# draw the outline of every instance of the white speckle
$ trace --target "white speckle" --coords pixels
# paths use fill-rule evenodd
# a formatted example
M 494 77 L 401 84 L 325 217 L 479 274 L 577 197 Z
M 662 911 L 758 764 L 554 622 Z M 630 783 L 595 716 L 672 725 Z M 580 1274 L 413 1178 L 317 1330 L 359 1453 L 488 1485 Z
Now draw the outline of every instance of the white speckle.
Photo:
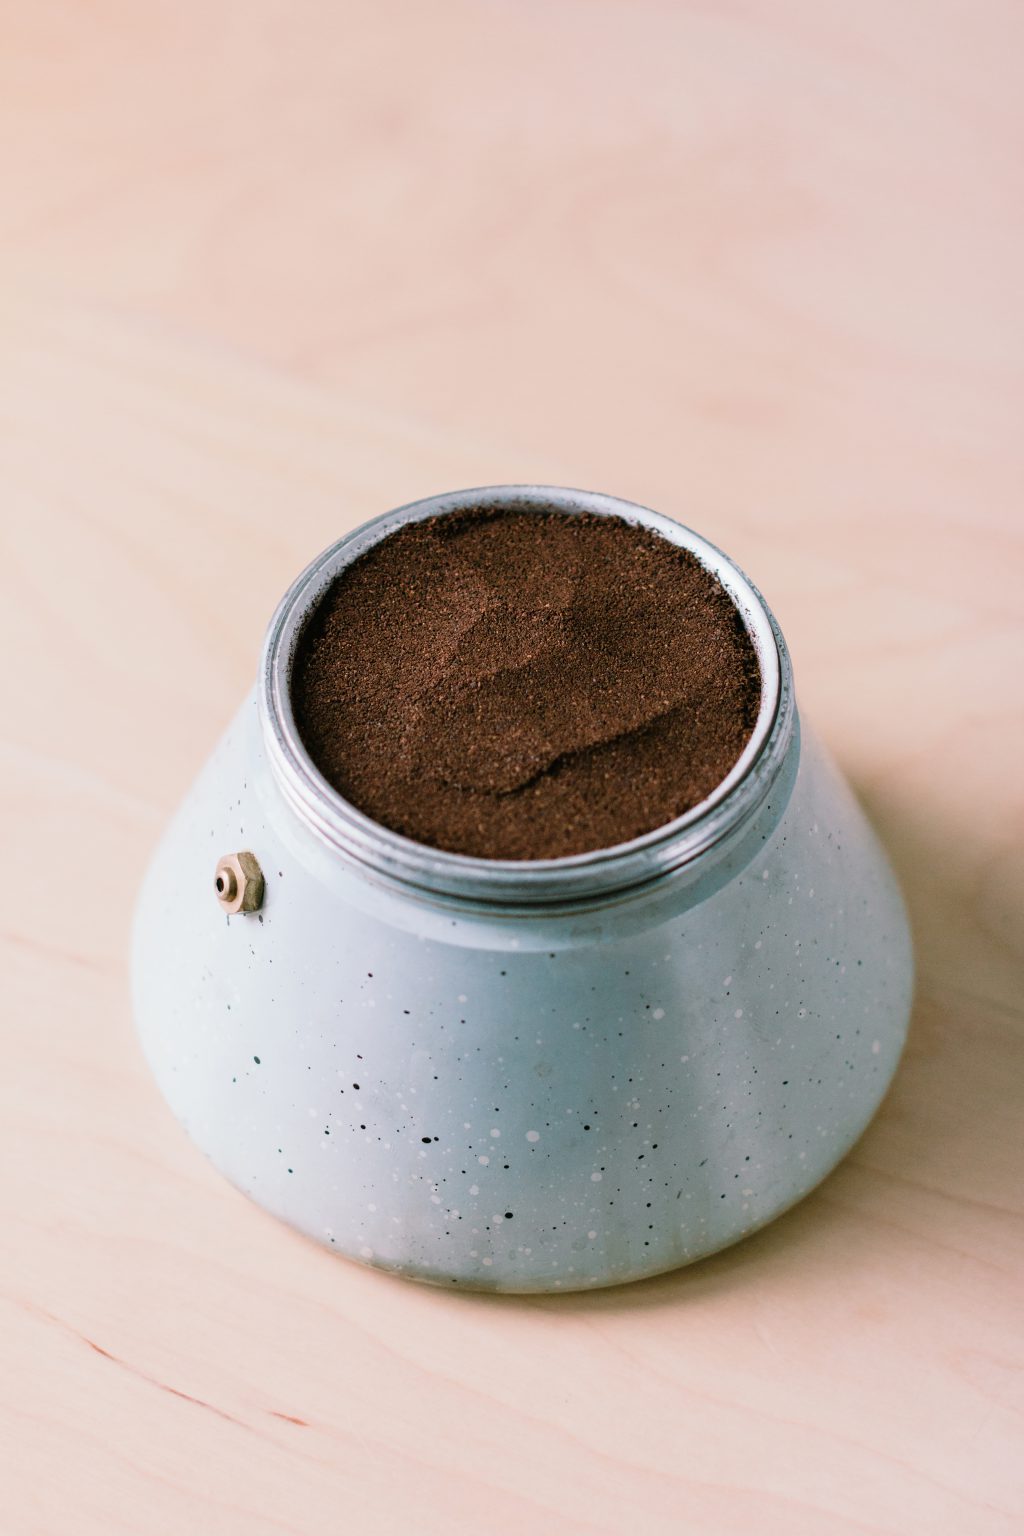
M 761 879 L 766 881 L 769 877 L 769 871 L 767 868 L 762 871 Z
M 731 974 L 723 979 L 722 985 L 726 987 L 730 985 L 733 979 Z
M 430 1201 L 436 1205 L 438 1205 L 441 1203 L 440 1196 L 435 1194 L 430 1196 Z
M 471 1196 L 475 1196 L 479 1195 L 480 1190 L 478 1185 L 474 1183 L 470 1188 L 469 1192 Z
M 662 1020 L 665 1016 L 665 1010 L 662 1008 L 657 1008 L 653 1010 L 653 1018 L 656 1020 Z
M 478 1250 L 470 1250 L 469 1257 L 478 1257 Z
M 763 941 L 759 939 L 755 942 L 754 946 L 755 950 L 760 950 L 762 947 Z
M 478 1164 L 485 1166 L 489 1165 L 489 1156 L 483 1154 L 478 1156 Z
M 359 1251 L 362 1257 L 368 1259 L 372 1258 L 374 1255 L 374 1250 L 369 1246 L 362 1246 Z
M 743 1018 L 743 1012 L 744 1012 L 742 1008 L 737 1008 L 734 1013 L 734 1017 L 737 1019 Z
M 684 1064 L 688 1062 L 690 1058 L 688 1054 L 680 1057 L 680 1062 Z
M 592 1182 L 601 1182 L 603 1177 L 602 1173 L 599 1171 L 591 1172 L 590 1178 Z
M 742 1191 L 743 1196 L 747 1198 L 752 1197 L 753 1193 L 752 1189 L 747 1188 Z
M 500 1129 L 496 1128 L 492 1128 L 489 1133 L 492 1138 L 499 1138 L 501 1134 Z
M 368 1203 L 367 1209 L 371 1212 L 376 1212 L 377 1207 L 375 1203 Z
M 467 1003 L 467 996 L 464 994 L 458 994 L 457 1001 L 461 1004 Z
M 807 1017 L 807 1011 L 806 1007 L 800 1007 L 798 1010 L 798 1017 L 803 1018 Z
M 490 1257 L 484 1257 L 482 1261 L 483 1265 L 489 1267 L 493 1265 L 493 1259 Z
M 526 1133 L 526 1140 L 531 1143 L 537 1143 L 540 1139 L 540 1133 L 535 1130 L 531 1130 Z
M 573 1029 L 578 1030 L 582 1028 L 581 1022 L 578 1021 L 573 1023 Z
M 872 1054 L 879 1054 L 881 1048 L 880 1041 L 877 1039 L 872 1042 L 871 1048 Z
M 594 1230 L 590 1230 L 587 1234 L 588 1239 L 593 1240 L 597 1238 L 597 1232 Z
M 318 1112 L 316 1108 L 310 1107 L 307 1112 L 310 1118 L 318 1118 Z
M 464 1129 L 468 1130 L 472 1128 L 470 1122 L 464 1122 Z

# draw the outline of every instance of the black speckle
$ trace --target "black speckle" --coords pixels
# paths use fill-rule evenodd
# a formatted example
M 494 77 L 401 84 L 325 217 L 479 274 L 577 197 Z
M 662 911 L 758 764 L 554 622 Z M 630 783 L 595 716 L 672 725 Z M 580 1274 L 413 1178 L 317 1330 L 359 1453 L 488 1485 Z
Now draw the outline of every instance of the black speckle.
M 360 1086 L 359 1084 L 354 1082 L 352 1085 L 353 1089 L 358 1090 L 359 1090 Z
M 431 1140 L 431 1136 L 422 1136 L 421 1141 L 425 1144 L 430 1144 Z
M 514 1213 L 510 1211 L 506 1211 L 504 1214 L 506 1219 L 512 1219 Z
M 258 1065 L 261 1064 L 261 1059 L 258 1055 L 254 1055 L 253 1058 L 254 1062 Z

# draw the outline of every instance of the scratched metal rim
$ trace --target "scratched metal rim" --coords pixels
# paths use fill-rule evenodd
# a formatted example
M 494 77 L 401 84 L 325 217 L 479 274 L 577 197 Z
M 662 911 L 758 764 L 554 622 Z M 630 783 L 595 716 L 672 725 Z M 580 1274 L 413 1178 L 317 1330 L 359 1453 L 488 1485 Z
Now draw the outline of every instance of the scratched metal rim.
M 599 493 L 542 485 L 506 485 L 465 489 L 420 500 L 380 516 L 343 537 L 319 555 L 289 587 L 272 618 L 263 646 L 257 699 L 264 744 L 275 781 L 293 812 L 325 843 L 370 874 L 413 888 L 420 893 L 507 909 L 586 905 L 657 881 L 693 863 L 740 832 L 763 804 L 782 768 L 793 734 L 795 711 L 789 653 L 777 622 L 757 588 L 721 550 L 677 521 L 639 505 Z M 689 551 L 714 574 L 732 597 L 757 653 L 762 682 L 761 703 L 752 736 L 730 772 L 707 798 L 678 818 L 632 840 L 607 848 L 548 860 L 492 860 L 435 849 L 386 828 L 350 804 L 319 772 L 301 741 L 292 709 L 290 679 L 297 643 L 305 625 L 324 593 L 344 568 L 403 525 L 473 506 L 489 506 L 614 516 L 648 528 Z

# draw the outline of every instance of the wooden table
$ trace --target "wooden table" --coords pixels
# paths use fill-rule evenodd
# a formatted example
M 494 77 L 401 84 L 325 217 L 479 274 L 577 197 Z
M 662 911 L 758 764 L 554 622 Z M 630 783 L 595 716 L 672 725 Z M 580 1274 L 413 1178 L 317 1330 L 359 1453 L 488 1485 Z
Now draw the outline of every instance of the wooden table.
M 708 1536 L 991 1536 L 1024 1523 L 1022 1141 L 1024 959 L 1022 285 L 1022 9 L 1010 3 L 572 3 L 53 3 L 5 7 L 0 72 L 0 408 L 3 1058 L 0 1074 L 0 1528 L 11 1536 L 627 1533 Z M 801 700 L 842 760 L 896 861 L 915 920 L 921 980 L 909 1050 L 884 1110 L 849 1160 L 810 1200 L 761 1235 L 694 1269 L 604 1294 L 517 1300 L 436 1293 L 336 1260 L 264 1216 L 213 1173 L 161 1105 L 132 1037 L 125 946 L 135 889 L 156 836 L 250 680 L 268 613 L 297 569 L 349 526 L 411 497 L 461 484 L 536 479 L 599 487 L 679 515 L 728 549 L 762 586 L 792 641 Z

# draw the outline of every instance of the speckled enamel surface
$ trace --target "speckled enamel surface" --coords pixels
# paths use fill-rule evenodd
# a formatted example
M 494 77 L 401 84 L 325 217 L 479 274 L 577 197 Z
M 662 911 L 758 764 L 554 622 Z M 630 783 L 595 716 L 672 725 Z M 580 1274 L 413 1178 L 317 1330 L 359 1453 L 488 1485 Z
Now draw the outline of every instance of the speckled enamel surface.
M 892 1076 L 904 1038 L 911 991 L 910 947 L 902 904 L 884 857 L 850 793 L 806 731 L 793 742 L 795 782 L 785 807 L 773 806 L 726 868 L 662 893 L 659 905 L 638 915 L 624 901 L 577 925 L 476 918 L 378 884 L 342 862 L 295 822 L 265 768 L 253 700 L 247 701 L 157 850 L 137 910 L 134 959 L 135 1010 L 146 1054 L 172 1109 L 213 1163 L 258 1203 L 341 1254 L 428 1281 L 499 1290 L 559 1290 L 613 1284 L 683 1264 L 734 1241 L 799 1199 L 833 1167 L 867 1123 Z M 262 912 L 225 918 L 211 892 L 216 857 L 235 846 L 254 850 L 267 880 Z

